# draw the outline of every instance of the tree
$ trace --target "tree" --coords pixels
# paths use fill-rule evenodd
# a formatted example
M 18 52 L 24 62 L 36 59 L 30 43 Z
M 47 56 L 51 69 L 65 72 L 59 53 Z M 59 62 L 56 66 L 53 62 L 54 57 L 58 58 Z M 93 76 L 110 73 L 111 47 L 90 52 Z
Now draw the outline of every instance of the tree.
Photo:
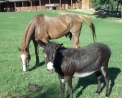
M 92 4 L 92 7 L 97 8 L 102 8 L 104 5 L 106 9 L 113 10 L 118 10 L 120 8 L 121 9 L 122 0 L 91 0 Z

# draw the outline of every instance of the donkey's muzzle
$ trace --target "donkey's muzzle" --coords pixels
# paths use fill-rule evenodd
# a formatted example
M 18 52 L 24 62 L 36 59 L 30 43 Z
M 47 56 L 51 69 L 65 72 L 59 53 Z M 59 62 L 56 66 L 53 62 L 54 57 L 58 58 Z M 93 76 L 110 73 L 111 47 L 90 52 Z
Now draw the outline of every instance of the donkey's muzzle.
M 46 70 L 50 73 L 53 73 L 54 71 L 54 69 L 50 70 L 48 69 Z

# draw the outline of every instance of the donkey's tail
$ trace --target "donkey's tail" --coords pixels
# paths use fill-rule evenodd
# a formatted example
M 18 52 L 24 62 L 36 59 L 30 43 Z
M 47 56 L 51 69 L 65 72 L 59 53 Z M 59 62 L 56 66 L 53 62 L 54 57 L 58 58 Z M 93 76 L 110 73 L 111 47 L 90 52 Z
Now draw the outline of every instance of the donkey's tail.
M 79 17 L 89 25 L 92 31 L 92 34 L 94 42 L 95 42 L 96 38 L 95 26 L 94 25 L 87 17 L 79 15 Z

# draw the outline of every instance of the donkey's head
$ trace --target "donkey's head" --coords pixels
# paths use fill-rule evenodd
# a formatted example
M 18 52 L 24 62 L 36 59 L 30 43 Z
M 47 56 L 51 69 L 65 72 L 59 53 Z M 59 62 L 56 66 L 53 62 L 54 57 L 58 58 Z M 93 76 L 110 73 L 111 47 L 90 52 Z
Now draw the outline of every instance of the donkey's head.
M 47 72 L 48 70 L 51 74 L 55 69 L 54 68 L 54 61 L 56 56 L 57 50 L 57 49 L 63 45 L 64 44 L 58 44 L 51 42 L 47 43 L 41 42 L 43 41 L 38 41 L 40 46 L 41 46 L 45 49 L 43 51 L 45 62 L 47 66 Z
M 22 62 L 23 70 L 24 72 L 28 71 L 29 62 L 31 58 L 31 56 L 30 56 L 28 48 L 23 48 L 25 49 L 18 48 L 18 49 L 20 53 L 20 57 Z

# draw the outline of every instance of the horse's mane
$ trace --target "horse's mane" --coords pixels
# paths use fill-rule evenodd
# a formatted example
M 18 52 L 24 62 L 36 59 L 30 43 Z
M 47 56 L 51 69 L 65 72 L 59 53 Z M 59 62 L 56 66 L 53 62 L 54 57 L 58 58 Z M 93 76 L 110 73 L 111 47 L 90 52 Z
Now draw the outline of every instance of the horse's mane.
M 35 28 L 35 24 L 37 24 L 38 20 L 39 22 L 40 17 L 44 17 L 44 15 L 43 14 L 39 14 L 39 15 L 33 17 L 33 18 L 29 23 L 25 30 L 22 40 L 22 47 L 24 48 L 28 47 L 29 44 L 31 39 L 32 33 L 34 32 Z

